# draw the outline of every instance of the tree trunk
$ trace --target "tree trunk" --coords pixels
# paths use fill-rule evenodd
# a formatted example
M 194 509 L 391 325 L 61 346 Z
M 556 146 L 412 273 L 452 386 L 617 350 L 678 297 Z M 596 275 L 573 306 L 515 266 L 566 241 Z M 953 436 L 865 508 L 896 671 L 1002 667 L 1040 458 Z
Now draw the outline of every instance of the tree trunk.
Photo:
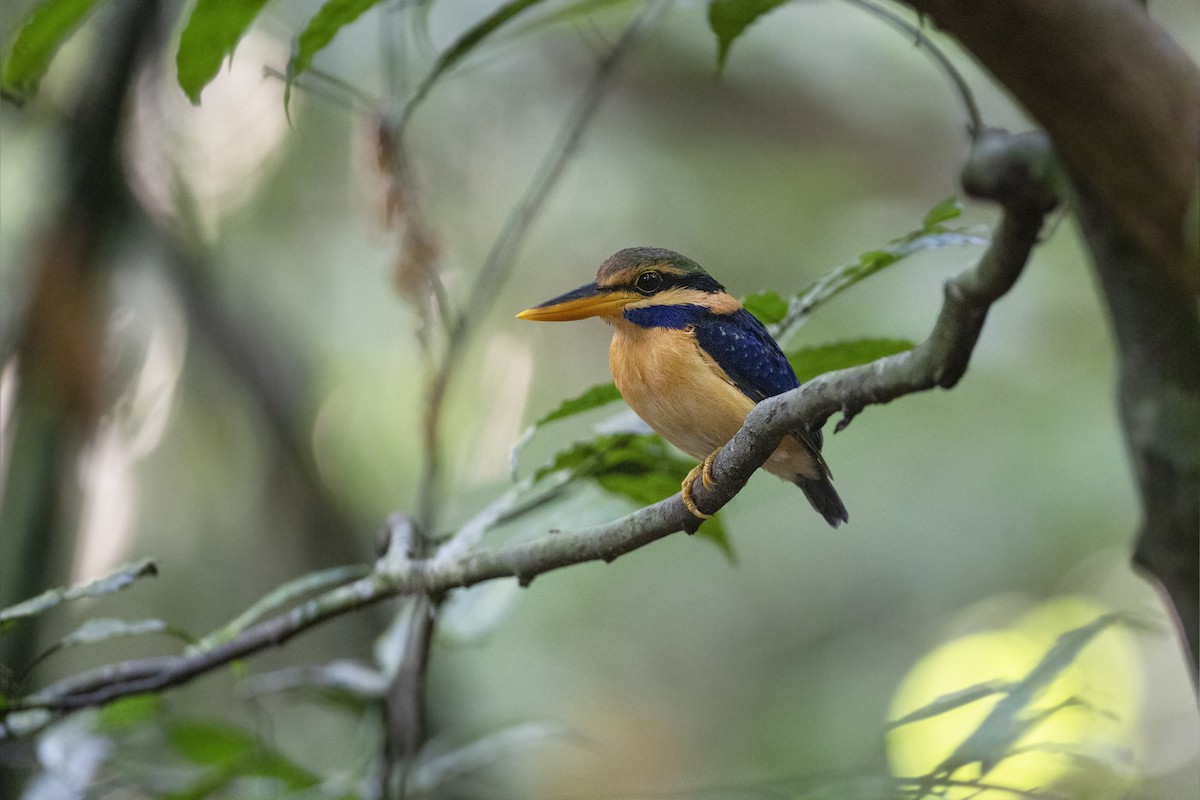
M 1076 210 L 1112 322 L 1118 353 L 1121 420 L 1140 494 L 1142 520 L 1133 560 L 1159 581 L 1177 617 L 1195 684 L 1200 656 L 1200 366 L 1200 253 L 1200 70 L 1135 0 L 992 0 L 904 0 L 958 40 L 1026 109 L 1050 136 L 1074 186 Z

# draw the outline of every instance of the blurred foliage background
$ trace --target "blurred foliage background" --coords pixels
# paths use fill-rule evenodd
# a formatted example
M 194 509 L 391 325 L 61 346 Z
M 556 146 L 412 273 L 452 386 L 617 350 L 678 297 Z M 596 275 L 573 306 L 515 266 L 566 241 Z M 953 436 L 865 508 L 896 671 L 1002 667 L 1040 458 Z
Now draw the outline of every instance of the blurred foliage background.
M 1195 798 L 1200 792 L 1200 726 L 1180 651 L 1154 590 L 1127 566 L 1138 513 L 1114 409 L 1110 337 L 1069 216 L 1046 239 L 1014 291 L 995 308 L 965 380 L 956 388 L 869 409 L 824 447 L 852 522 L 832 533 L 791 488 L 760 474 L 724 513 L 737 563 L 703 541 L 678 534 L 609 565 L 583 565 L 539 578 L 528 591 L 503 582 L 478 588 L 448 612 L 429 675 L 436 750 L 515 724 L 538 723 L 541 733 L 490 768 L 460 781 L 449 797 L 785 797 L 815 781 L 881 770 L 885 722 L 956 688 L 1024 675 L 1060 634 L 1109 611 L 1130 612 L 1151 625 L 1105 630 L 1073 679 L 1097 695 L 1096 707 L 1046 735 L 1083 744 L 1102 767 L 1054 766 L 1005 780 L 1076 788 L 1080 797 Z M 38 634 L 43 649 L 92 615 L 162 618 L 195 636 L 214 628 L 278 584 L 309 570 L 369 558 L 386 514 L 416 505 L 425 360 L 415 332 L 420 320 L 394 287 L 400 235 L 390 222 L 373 116 L 337 87 L 294 91 L 285 117 L 282 81 L 262 75 L 286 64 L 292 39 L 320 2 L 271 3 L 194 107 L 176 84 L 171 43 L 141 75 L 122 133 L 123 164 L 140 206 L 187 245 L 174 251 L 154 235 L 126 235 L 106 248 L 104 356 L 111 402 L 73 472 L 60 540 L 44 543 L 49 586 L 97 577 L 119 563 L 154 555 L 161 575 L 123 594 L 49 615 Z M 542 327 L 514 321 L 515 312 L 588 280 L 607 255 L 632 244 L 668 247 L 695 258 L 739 296 L 766 288 L 793 293 L 833 267 L 917 226 L 926 210 L 954 191 L 967 143 L 962 112 L 943 76 L 914 43 L 852 5 L 791 3 L 753 26 L 717 74 L 715 42 L 699 3 L 676 3 L 626 61 L 472 342 L 446 404 L 446 532 L 511 485 L 509 453 L 527 423 L 607 376 L 607 329 L 597 322 Z M 415 186 L 452 296 L 461 297 L 590 74 L 631 13 L 630 3 L 594 3 L 596 12 L 505 31 L 441 82 L 412 121 L 408 142 Z M 246 673 L 367 656 L 392 607 L 335 621 L 258 659 L 168 694 L 162 714 L 240 724 L 316 774 L 354 778 L 370 754 L 373 722 L 356 711 L 294 695 L 255 697 L 238 688 Z M 64 46 L 30 105 L 0 105 L 0 312 L 10 337 L 33 257 L 65 191 L 63 117 L 81 89 L 105 30 L 106 7 Z M 493 3 L 433 3 L 425 36 L 412 34 L 412 9 L 377 8 L 341 32 L 314 65 L 373 98 L 412 88 L 434 58 Z M 822 307 L 799 335 L 809 345 L 867 336 L 923 339 L 941 302 L 941 282 L 978 253 L 954 247 L 913 257 Z M 614 519 L 632 506 L 586 486 L 491 536 L 497 541 Z M 892 732 L 890 753 L 902 775 L 931 769 L 949 753 L 949 716 Z M 169 639 L 120 640 L 45 660 L 36 679 L 44 683 L 91 664 L 165 651 Z M 973 88 L 989 124 L 1020 130 L 1029 125 L 989 78 L 944 43 Z M 544 429 L 522 454 L 523 476 L 611 415 L 602 412 Z M 1191 0 L 1152 3 L 1152 14 L 1200 59 L 1200 18 Z M 0 365 L 0 446 L 12 472 L 14 365 Z M 6 42 L 31 2 L 15 2 L 0 14 Z M 135 741 L 123 750 L 126 769 L 153 772 Z M 997 210 L 966 202 L 967 222 L 987 226 Z M 116 782 L 103 797 L 136 797 L 149 790 Z M 231 358 L 230 330 L 250 354 Z

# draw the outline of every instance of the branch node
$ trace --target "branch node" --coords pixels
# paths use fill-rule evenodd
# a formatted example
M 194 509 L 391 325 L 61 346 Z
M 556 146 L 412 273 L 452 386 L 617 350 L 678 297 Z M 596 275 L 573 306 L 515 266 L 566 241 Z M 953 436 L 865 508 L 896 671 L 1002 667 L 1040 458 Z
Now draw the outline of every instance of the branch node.
M 946 277 L 943 283 L 943 288 L 944 298 L 949 302 L 957 306 L 965 308 L 971 306 L 980 299 L 976 293 L 971 291 L 961 282 L 957 276 Z
M 969 154 L 961 174 L 961 182 L 965 191 L 973 197 L 995 201 L 1011 211 L 1040 216 L 1047 213 L 1059 204 L 1066 185 L 1066 177 L 1054 151 L 1049 136 L 1043 131 L 1031 131 L 1013 135 L 1001 129 L 987 129 L 976 141 Z
M 704 520 L 696 517 L 689 512 L 688 511 L 687 517 L 681 527 L 684 533 L 690 536 L 695 534 Z M 682 499 L 679 500 L 682 504 Z
M 383 558 L 388 556 L 410 559 L 414 557 L 413 547 L 416 533 L 416 527 L 412 518 L 403 512 L 393 512 L 388 517 L 383 530 L 379 534 L 375 543 L 375 550 L 378 558 Z
M 852 404 L 846 403 L 842 405 L 840 410 L 841 418 L 836 424 L 833 431 L 835 435 L 845 430 L 857 415 L 863 410 L 864 406 L 858 403 Z

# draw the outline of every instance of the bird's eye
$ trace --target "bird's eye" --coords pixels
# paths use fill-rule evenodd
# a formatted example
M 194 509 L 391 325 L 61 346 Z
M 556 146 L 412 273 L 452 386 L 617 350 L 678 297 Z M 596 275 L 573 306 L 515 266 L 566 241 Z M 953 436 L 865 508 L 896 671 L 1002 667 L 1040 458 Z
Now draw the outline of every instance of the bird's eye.
M 663 280 L 661 274 L 656 271 L 647 271 L 638 276 L 635 282 L 635 287 L 638 292 L 644 294 L 649 295 L 656 291 L 661 287 Z

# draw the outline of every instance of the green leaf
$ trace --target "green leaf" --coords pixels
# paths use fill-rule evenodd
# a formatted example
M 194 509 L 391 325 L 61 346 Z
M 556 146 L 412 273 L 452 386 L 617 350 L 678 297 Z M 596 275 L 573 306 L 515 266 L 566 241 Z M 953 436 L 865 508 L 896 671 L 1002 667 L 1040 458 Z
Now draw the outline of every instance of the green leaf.
M 813 310 L 857 283 L 913 255 L 929 250 L 952 246 L 970 246 L 988 245 L 990 238 L 960 229 L 948 228 L 941 223 L 959 216 L 961 208 L 955 198 L 951 197 L 936 205 L 924 218 L 921 227 L 892 240 L 882 247 L 866 251 L 855 260 L 838 266 L 801 291 L 789 302 L 787 314 L 775 324 L 772 332 L 779 340 L 786 340 Z
M 48 590 L 40 595 L 0 611 L 0 633 L 5 632 L 18 620 L 38 615 L 65 602 L 87 597 L 96 597 L 115 592 L 125 588 L 141 577 L 157 575 L 157 566 L 153 559 L 144 559 L 138 562 L 120 567 L 110 575 L 92 582 L 69 588 L 57 588 Z
M 404 662 L 406 653 L 410 651 L 413 640 L 414 613 L 410 603 L 402 612 L 394 615 L 390 624 L 375 640 L 372 649 L 375 662 L 386 681 L 391 682 L 398 673 Z M 419 602 L 424 609 L 424 600 L 419 599 L 412 602 Z
M 54 721 L 55 715 L 47 709 L 35 708 L 15 712 L 5 715 L 0 726 L 0 741 L 10 737 L 28 737 L 40 731 Z
M 749 295 L 742 300 L 743 306 L 754 316 L 766 325 L 776 324 L 785 318 L 788 308 L 788 301 L 776 292 L 768 290 Z
M 533 427 L 537 428 L 554 421 L 585 412 L 604 405 L 621 400 L 621 395 L 614 383 L 594 385 L 578 396 L 564 401 L 558 406 L 535 422 Z
M 974 245 L 987 245 L 988 238 L 959 231 L 927 230 L 923 228 L 890 242 L 882 248 L 865 252 L 855 261 L 841 265 L 820 279 L 800 295 L 800 304 L 809 311 L 824 303 L 851 286 L 917 253 L 949 246 Z
M 597 477 L 598 484 L 608 492 L 630 498 L 638 506 L 650 505 L 672 495 L 680 490 L 682 481 L 692 466 L 689 462 L 684 462 L 688 469 L 673 474 L 661 473 L 650 473 L 636 476 L 619 473 L 611 473 Z M 737 563 L 737 558 L 720 512 L 703 522 L 697 531 L 697 535 L 710 541 L 717 546 L 730 562 Z
M 275 779 L 281 782 L 290 790 L 297 791 L 311 788 L 320 785 L 321 781 L 319 777 L 293 761 L 287 758 L 277 751 L 272 750 L 263 753 L 253 762 L 248 769 L 243 770 L 242 774 Z
M 96 727 L 98 732 L 115 732 L 133 729 L 149 723 L 157 717 L 162 707 L 161 696 L 146 694 L 121 698 L 100 708 L 98 714 Z
M 711 0 L 708 7 L 708 17 L 709 27 L 716 36 L 718 41 L 717 67 L 719 72 L 724 69 L 728 54 L 733 42 L 742 35 L 747 28 L 760 17 L 786 2 L 788 0 Z
M 56 643 L 55 648 L 62 648 L 105 641 L 111 639 L 167 632 L 168 628 L 164 621 L 157 619 L 149 619 L 129 621 L 115 618 L 95 618 L 86 621 L 82 626 Z
M 486 38 L 525 11 L 544 1 L 542 0 L 511 0 L 501 6 L 467 31 L 439 57 L 430 73 L 421 83 L 406 110 L 406 116 L 410 114 L 426 96 L 436 82 Z
M 525 723 L 490 733 L 454 750 L 433 754 L 424 751 L 419 757 L 408 788 L 417 796 L 426 797 L 442 796 L 441 789 L 452 781 L 492 765 L 507 761 L 528 751 L 531 746 L 553 739 L 566 740 L 571 732 L 562 726 L 548 723 Z
M 8 49 L 0 78 L 0 93 L 18 103 L 23 103 L 36 94 L 40 81 L 58 49 L 83 22 L 97 4 L 98 0 L 45 0 L 31 10 Z
M 923 228 L 927 231 L 932 231 L 942 223 L 961 216 L 962 207 L 956 195 L 951 195 L 932 208 L 925 216 L 923 222 Z
M 384 0 L 328 0 L 309 21 L 307 25 L 294 42 L 287 70 L 287 86 L 285 92 L 285 107 L 287 106 L 292 86 L 297 77 L 308 68 L 316 54 L 326 47 L 343 27 L 354 22 L 366 11 Z
M 540 428 L 552 422 L 589 411 L 622 399 L 614 383 L 594 385 L 578 396 L 564 401 L 536 421 L 524 431 L 513 448 L 510 456 L 511 470 L 515 477 L 520 453 Z
M 890 730 L 947 713 L 961 707 L 993 695 L 1008 691 L 1014 684 L 1002 681 L 989 681 L 942 695 L 926 705 L 898 719 L 889 722 L 886 727 Z
M 186 760 L 199 765 L 214 766 L 228 765 L 250 757 L 258 750 L 259 744 L 256 739 L 240 729 L 224 723 L 198 720 L 181 720 L 170 725 L 167 730 L 167 742 L 172 749 Z
M 84 597 L 97 597 L 117 592 L 126 588 L 142 577 L 157 576 L 158 572 L 157 565 L 153 559 L 146 558 L 137 562 L 121 566 L 107 576 L 84 585 L 67 590 L 65 600 L 72 600 Z
M 174 633 L 177 637 L 182 635 L 170 630 L 163 620 L 153 619 L 130 621 L 113 618 L 96 618 L 87 621 L 73 632 L 49 647 L 35 659 L 34 664 L 38 664 L 47 657 L 61 650 L 81 645 L 97 643 L 111 639 L 158 633 Z
M 857 366 L 871 362 L 884 357 L 912 349 L 914 345 L 911 341 L 900 339 L 876 338 L 866 338 L 856 340 L 802 348 L 789 352 L 787 356 L 801 384 L 819 375 L 836 370 Z
M 188 654 L 203 653 L 234 638 L 255 622 L 285 606 L 290 605 L 306 594 L 313 594 L 365 576 L 370 568 L 362 564 L 332 568 L 303 575 L 274 589 L 229 623 L 188 648 Z
M 1124 619 L 1123 615 L 1115 613 L 1101 615 L 1091 623 L 1061 634 L 1053 645 L 1029 674 L 1016 685 L 1009 696 L 1026 705 L 1039 693 L 1057 679 L 1059 675 L 1077 659 L 1081 651 L 1101 632 Z
M 231 58 L 237 45 L 268 0 L 198 0 L 182 33 L 176 57 L 178 82 L 192 103 L 198 106 L 203 88 L 216 76 L 225 57 Z
M 181 789 L 161 794 L 159 800 L 205 800 L 212 797 L 221 797 L 219 793 L 223 790 L 235 779 L 236 775 L 230 771 L 223 770 L 215 772 L 211 771 L 202 774 L 190 784 Z
M 441 641 L 449 641 L 459 644 L 481 642 L 501 627 L 514 608 L 519 597 L 523 596 L 523 591 L 516 581 L 490 581 L 452 592 L 438 613 L 438 636 Z
M 580 442 L 557 454 L 552 462 L 538 470 L 533 477 L 535 481 L 555 472 L 567 471 L 575 478 L 594 480 L 608 492 L 626 497 L 639 506 L 645 506 L 661 500 L 679 491 L 682 482 L 694 465 L 691 460 L 680 457 L 658 435 L 620 433 L 599 436 L 589 441 Z M 698 534 L 716 544 L 731 561 L 736 558 L 719 514 L 701 524 Z
M 247 696 L 254 697 L 287 691 L 303 690 L 314 691 L 315 699 L 336 703 L 361 712 L 369 702 L 381 700 L 387 696 L 391 683 L 389 676 L 366 664 L 345 659 L 340 659 L 316 666 L 294 667 L 254 676 L 240 686 Z M 494 580 L 486 585 L 503 583 Z
M 629 469 L 639 474 L 651 470 L 651 447 L 661 448 L 663 455 L 669 455 L 661 439 L 656 443 L 650 440 L 658 438 L 648 434 L 612 434 L 599 436 L 592 440 L 576 443 L 569 448 L 556 454 L 552 461 L 535 472 L 533 478 L 535 482 L 554 472 L 569 471 L 574 477 L 591 478 L 615 468 Z
M 192 790 L 179 793 L 178 797 L 202 797 L 218 790 L 238 775 L 271 778 L 281 781 L 288 789 L 295 791 L 311 788 L 321 783 L 318 777 L 262 743 L 242 729 L 220 722 L 197 720 L 181 720 L 167 727 L 167 742 L 180 756 L 193 763 L 212 768 L 213 772 L 204 777 Z
M 979 762 L 984 775 L 1015 746 L 1018 741 L 1052 709 L 1040 715 L 1031 715 L 1026 712 L 1042 692 L 1060 676 L 1078 657 L 1081 651 L 1100 633 L 1123 619 L 1122 614 L 1104 614 L 1091 623 L 1062 634 L 1034 668 L 1023 678 L 1011 685 L 976 730 L 971 733 L 939 767 L 939 771 L 946 770 L 952 772 L 962 766 Z M 1063 706 L 1082 703 L 1074 697 L 1064 701 Z

